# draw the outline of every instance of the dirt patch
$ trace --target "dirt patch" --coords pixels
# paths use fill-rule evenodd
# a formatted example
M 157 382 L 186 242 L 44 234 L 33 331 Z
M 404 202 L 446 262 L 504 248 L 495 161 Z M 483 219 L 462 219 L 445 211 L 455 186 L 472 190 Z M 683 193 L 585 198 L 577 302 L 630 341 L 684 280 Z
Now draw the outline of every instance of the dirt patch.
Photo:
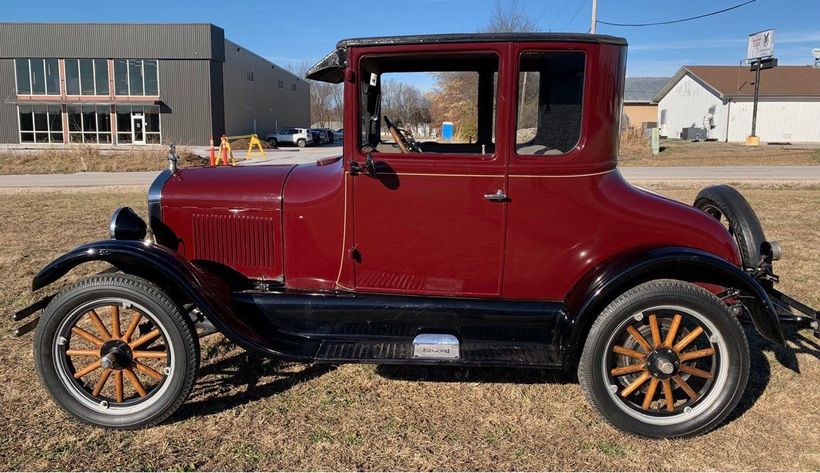
M 35 299 L 28 291 L 32 275 L 53 258 L 82 242 L 105 237 L 108 218 L 115 207 L 127 204 L 146 215 L 145 190 L 101 188 L 57 191 L 0 190 L 0 237 L 4 243 L 0 263 L 0 379 L 0 411 L 4 424 L 0 437 L 0 469 L 55 470 L 649 470 L 820 470 L 820 389 L 820 347 L 807 332 L 788 331 L 791 350 L 778 350 L 747 329 L 754 356 L 752 379 L 739 408 L 730 421 L 708 435 L 691 440 L 651 441 L 630 437 L 612 429 L 588 408 L 577 384 L 548 371 L 475 369 L 411 368 L 348 365 L 337 368 L 280 362 L 248 355 L 217 335 L 203 340 L 201 372 L 192 396 L 179 412 L 156 429 L 114 433 L 73 422 L 51 402 L 34 373 L 30 335 L 19 339 L 10 335 L 15 324 L 5 315 Z M 781 241 L 785 253 L 776 270 L 783 278 L 782 289 L 816 306 L 820 305 L 820 189 L 745 186 L 741 190 L 761 216 L 767 236 Z M 652 186 L 654 190 L 690 204 L 701 185 L 685 187 Z M 67 277 L 71 280 L 101 268 L 84 266 Z
M 167 149 L 155 147 L 139 149 L 111 150 L 88 146 L 73 146 L 67 147 L 36 150 L 4 151 L 0 153 L 0 174 L 60 174 L 84 172 L 157 171 L 167 167 Z M 178 167 L 190 167 L 208 165 L 208 159 L 194 154 L 184 147 L 177 147 Z
M 820 147 L 785 145 L 764 145 L 757 147 L 748 147 L 742 144 L 711 142 L 689 142 L 678 140 L 662 140 L 659 155 L 652 155 L 649 146 L 649 141 L 639 133 L 634 131 L 622 135 L 619 162 L 620 166 L 765 166 L 792 165 L 820 165 Z

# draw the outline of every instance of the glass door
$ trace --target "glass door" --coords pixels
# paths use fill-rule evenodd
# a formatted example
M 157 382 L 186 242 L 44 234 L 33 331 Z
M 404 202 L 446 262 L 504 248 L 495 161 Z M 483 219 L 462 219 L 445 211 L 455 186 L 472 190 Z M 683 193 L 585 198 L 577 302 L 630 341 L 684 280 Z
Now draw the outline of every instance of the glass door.
M 145 135 L 145 118 L 144 113 L 138 112 L 134 112 L 131 117 L 132 123 L 132 144 L 146 144 Z

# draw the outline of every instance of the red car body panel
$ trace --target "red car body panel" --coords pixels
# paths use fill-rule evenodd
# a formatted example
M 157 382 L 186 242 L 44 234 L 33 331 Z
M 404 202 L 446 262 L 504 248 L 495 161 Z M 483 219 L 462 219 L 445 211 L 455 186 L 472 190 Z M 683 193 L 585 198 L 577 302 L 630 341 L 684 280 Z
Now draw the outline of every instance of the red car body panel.
M 276 166 L 197 168 L 180 170 L 173 175 L 162 189 L 162 220 L 177 236 L 177 250 L 182 256 L 196 264 L 204 264 L 223 273 L 233 271 L 247 278 L 271 280 L 282 278 L 283 259 L 281 196 L 286 177 L 294 168 L 293 164 Z
M 589 43 L 503 43 L 425 44 L 349 48 L 348 77 L 358 77 L 358 65 L 363 57 L 388 54 L 492 52 L 499 56 L 494 155 L 373 153 L 381 168 L 377 178 L 349 173 L 352 161 L 363 162 L 366 154 L 360 148 L 358 80 L 345 80 L 345 134 L 343 159 L 296 166 L 259 166 L 179 171 L 162 190 L 163 221 L 177 233 L 180 254 L 197 263 L 223 265 L 251 279 L 280 279 L 292 289 L 534 300 L 564 300 L 580 279 L 618 254 L 636 248 L 675 246 L 701 249 L 738 265 L 740 261 L 734 240 L 717 221 L 697 210 L 627 184 L 616 170 L 619 121 L 626 47 Z M 586 59 L 582 120 L 579 145 L 562 156 L 517 156 L 514 142 L 519 54 L 531 50 L 584 52 Z M 484 197 L 499 191 L 510 196 L 506 202 L 493 202 Z M 256 251 L 270 256 L 254 257 Z

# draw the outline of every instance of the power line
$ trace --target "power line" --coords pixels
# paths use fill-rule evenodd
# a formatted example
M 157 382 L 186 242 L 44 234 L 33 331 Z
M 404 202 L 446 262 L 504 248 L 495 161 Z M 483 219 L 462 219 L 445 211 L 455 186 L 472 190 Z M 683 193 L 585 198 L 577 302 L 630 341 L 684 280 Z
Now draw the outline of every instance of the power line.
M 543 16 L 552 2 L 552 0 L 547 0 L 547 1 L 543 10 L 542 11 L 535 20 L 534 22 L 537 24 Z
M 565 29 L 569 26 L 576 17 L 584 5 L 586 0 L 581 0 L 578 7 L 575 12 L 572 16 L 566 24 L 565 22 L 564 29 Z
M 570 0 L 567 0 L 563 5 L 562 7 L 555 16 L 552 21 L 548 27 L 548 31 L 552 31 L 552 26 L 555 22 L 557 19 L 566 8 L 570 2 Z
M 597 23 L 613 26 L 628 27 L 640 27 L 660 25 L 665 25 L 684 22 L 702 18 L 719 14 L 732 10 L 733 10 L 757 1 L 758 0 L 748 0 L 748 1 L 720 10 L 704 14 L 691 17 L 667 21 L 661 22 L 643 23 L 637 24 L 617 23 L 598 20 Z

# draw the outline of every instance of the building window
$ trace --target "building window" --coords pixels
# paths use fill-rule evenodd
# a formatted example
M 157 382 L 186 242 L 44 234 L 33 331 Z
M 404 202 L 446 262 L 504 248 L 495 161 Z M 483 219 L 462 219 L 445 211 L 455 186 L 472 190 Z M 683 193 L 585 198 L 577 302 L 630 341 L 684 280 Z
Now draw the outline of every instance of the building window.
M 283 88 L 284 84 L 283 80 L 279 80 L 278 82 L 278 86 L 281 90 Z
M 107 106 L 68 106 L 67 109 L 69 132 L 69 141 L 72 143 L 102 143 L 104 144 L 112 142 L 111 124 L 111 119 L 109 110 Z
M 62 123 L 62 119 L 60 106 L 45 106 L 47 105 L 25 106 L 18 106 L 20 138 L 21 143 L 63 143 Z
M 291 87 L 292 91 L 296 91 L 296 85 L 295 83 L 291 85 L 293 86 Z
M 117 144 L 161 144 L 161 139 L 159 106 L 116 106 L 117 133 Z M 136 129 L 133 124 L 137 125 Z
M 247 78 L 247 79 L 249 82 L 253 82 L 254 80 L 254 72 L 252 71 L 248 71 Z
M 159 95 L 158 75 L 158 64 L 156 60 L 131 59 L 114 59 L 115 85 L 115 91 L 116 95 L 146 96 L 155 96 Z
M 67 95 L 109 95 L 109 79 L 107 59 L 65 59 L 66 91 Z
M 19 58 L 15 60 L 17 95 L 60 95 L 58 60 L 49 58 Z

